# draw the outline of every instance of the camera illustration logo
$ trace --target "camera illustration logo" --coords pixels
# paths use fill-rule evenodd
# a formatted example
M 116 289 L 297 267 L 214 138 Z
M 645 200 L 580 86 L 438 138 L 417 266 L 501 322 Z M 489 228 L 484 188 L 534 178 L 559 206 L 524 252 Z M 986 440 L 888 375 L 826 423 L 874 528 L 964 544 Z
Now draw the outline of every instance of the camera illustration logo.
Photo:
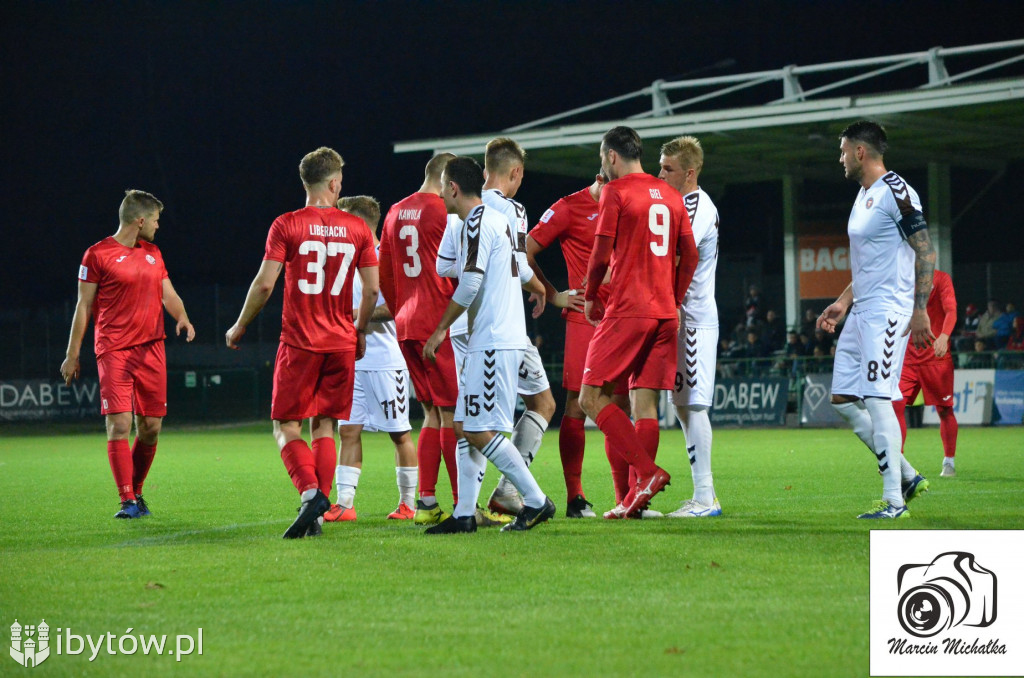
M 922 638 L 930 638 L 943 631 L 960 625 L 986 628 L 996 620 L 997 575 L 978 564 L 973 554 L 962 552 L 947 552 L 937 556 L 928 564 L 908 564 L 900 567 L 897 577 L 899 600 L 897 612 L 900 624 L 909 634 Z

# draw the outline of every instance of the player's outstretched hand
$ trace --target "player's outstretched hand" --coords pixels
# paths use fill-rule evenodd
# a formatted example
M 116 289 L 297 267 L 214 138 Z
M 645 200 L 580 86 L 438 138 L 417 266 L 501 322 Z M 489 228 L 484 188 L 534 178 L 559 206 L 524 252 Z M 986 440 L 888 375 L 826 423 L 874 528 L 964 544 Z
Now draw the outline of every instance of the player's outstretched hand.
M 193 325 L 186 319 L 177 321 L 176 330 L 176 336 L 180 336 L 182 331 L 185 330 L 186 334 L 186 342 L 192 342 L 195 336 L 195 331 Z
M 847 310 L 845 306 L 837 301 L 826 308 L 818 317 L 816 321 L 816 327 L 830 334 L 834 334 L 839 323 L 845 316 Z
M 933 344 L 936 338 L 931 329 L 930 320 L 925 309 L 915 309 L 912 314 L 910 323 L 906 331 L 904 331 L 903 336 L 910 334 L 910 340 L 916 348 L 922 349 Z
M 534 307 L 532 313 L 532 318 L 536 319 L 542 314 L 546 304 L 546 294 L 531 293 L 528 299 L 529 301 L 534 303 Z
M 246 328 L 236 323 L 226 333 L 225 338 L 227 347 L 235 350 L 239 349 L 238 342 L 246 332 Z
M 586 318 L 595 328 L 599 324 L 603 316 L 605 310 L 603 304 L 598 300 L 593 301 L 585 301 L 584 312 Z
M 436 362 L 436 351 L 441 342 L 443 341 L 445 334 L 439 334 L 435 331 L 428 339 L 425 343 L 422 354 L 423 358 L 431 361 Z
M 78 358 L 71 359 L 73 358 L 68 357 L 61 363 L 60 372 L 62 377 L 67 385 L 70 385 L 71 381 L 79 377 L 80 371 L 80 362 Z

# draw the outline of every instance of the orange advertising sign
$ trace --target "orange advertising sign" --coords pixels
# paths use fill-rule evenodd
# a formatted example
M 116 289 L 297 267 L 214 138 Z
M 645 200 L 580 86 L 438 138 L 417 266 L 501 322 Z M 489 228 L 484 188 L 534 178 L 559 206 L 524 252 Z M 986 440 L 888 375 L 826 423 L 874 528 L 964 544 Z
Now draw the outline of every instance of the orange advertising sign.
M 800 299 L 834 298 L 839 296 L 851 281 L 849 254 L 849 241 L 847 235 L 829 235 L 803 236 L 798 238 L 798 252 L 797 261 L 799 273 Z

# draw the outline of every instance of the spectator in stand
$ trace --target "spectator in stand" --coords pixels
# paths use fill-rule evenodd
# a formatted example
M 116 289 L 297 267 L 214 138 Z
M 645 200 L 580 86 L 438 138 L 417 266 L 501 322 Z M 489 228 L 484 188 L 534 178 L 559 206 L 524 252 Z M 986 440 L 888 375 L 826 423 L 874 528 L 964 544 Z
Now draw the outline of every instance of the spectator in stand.
M 790 330 L 787 334 L 787 340 L 784 348 L 786 357 L 799 357 L 805 355 L 806 353 L 804 342 L 801 341 L 798 333 L 794 330 Z
M 750 308 L 754 307 L 754 316 L 759 317 L 761 313 L 761 309 L 763 305 L 762 301 L 761 290 L 757 284 L 751 284 L 748 290 L 748 294 L 744 302 L 744 310 L 745 308 L 749 318 L 750 314 Z
M 1003 314 L 1001 304 L 996 300 L 988 300 L 987 309 L 980 317 L 976 334 L 976 338 L 985 341 L 986 351 L 995 347 L 996 331 L 994 324 L 997 319 Z
M 799 341 L 803 349 L 802 355 L 809 356 L 813 354 L 815 344 L 812 340 L 813 335 L 813 331 L 809 332 L 809 333 L 801 329 L 799 336 Z
M 973 346 L 977 332 L 980 319 L 978 308 L 974 303 L 969 303 L 966 307 L 963 325 L 955 343 L 956 349 L 962 352 L 969 352 Z
M 817 312 L 815 312 L 813 308 L 807 308 L 804 314 L 804 318 L 800 327 L 800 333 L 806 337 L 810 337 L 813 336 L 816 326 Z
M 968 369 L 986 369 L 994 367 L 991 354 L 987 353 L 988 347 L 985 341 L 980 338 L 976 338 L 974 344 L 974 353 L 970 355 L 965 367 Z
M 1005 347 L 1014 329 L 1014 321 L 1019 316 L 1014 304 L 1008 302 L 1004 313 L 993 321 L 993 328 L 996 334 L 995 339 L 995 348 L 999 349 Z
M 784 345 L 785 335 L 785 327 L 783 322 L 774 309 L 769 309 L 766 313 L 765 320 L 761 328 L 761 342 L 767 354 L 773 353 L 782 349 Z
M 832 336 L 820 328 L 815 330 L 814 334 L 813 343 L 814 347 L 821 349 L 822 355 L 829 355 L 830 350 L 834 343 Z
M 1005 348 L 1009 351 L 1024 351 L 1024 316 L 1017 315 L 1014 319 L 1013 324 L 1013 331 L 1009 338 Z

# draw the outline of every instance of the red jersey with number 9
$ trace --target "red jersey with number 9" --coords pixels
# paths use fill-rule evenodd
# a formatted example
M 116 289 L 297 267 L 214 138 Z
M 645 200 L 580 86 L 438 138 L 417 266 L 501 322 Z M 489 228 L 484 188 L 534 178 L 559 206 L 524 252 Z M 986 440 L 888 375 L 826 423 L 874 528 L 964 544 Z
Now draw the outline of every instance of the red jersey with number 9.
M 610 236 L 615 240 L 611 262 L 611 293 L 605 309 L 604 317 L 639 317 L 657 319 L 673 318 L 677 316 L 675 293 L 677 255 L 680 236 L 688 236 L 692 241 L 692 232 L 687 212 L 680 194 L 665 182 L 645 173 L 631 173 L 610 182 L 603 189 L 600 199 L 596 236 Z
M 332 207 L 311 206 L 279 216 L 274 222 L 269 232 L 264 259 L 284 263 L 285 271 L 281 342 L 308 351 L 322 353 L 355 351 L 356 335 L 353 319 L 352 280 L 358 268 L 378 266 L 372 235 L 362 219 Z
M 443 201 L 437 194 L 417 192 L 394 204 L 386 215 L 381 234 L 380 258 L 386 265 L 390 262 L 397 308 L 391 309 L 395 318 L 398 341 L 414 340 L 423 342 L 430 337 L 447 307 L 455 289 L 454 280 L 436 275 L 436 259 L 447 220 L 447 212 Z

